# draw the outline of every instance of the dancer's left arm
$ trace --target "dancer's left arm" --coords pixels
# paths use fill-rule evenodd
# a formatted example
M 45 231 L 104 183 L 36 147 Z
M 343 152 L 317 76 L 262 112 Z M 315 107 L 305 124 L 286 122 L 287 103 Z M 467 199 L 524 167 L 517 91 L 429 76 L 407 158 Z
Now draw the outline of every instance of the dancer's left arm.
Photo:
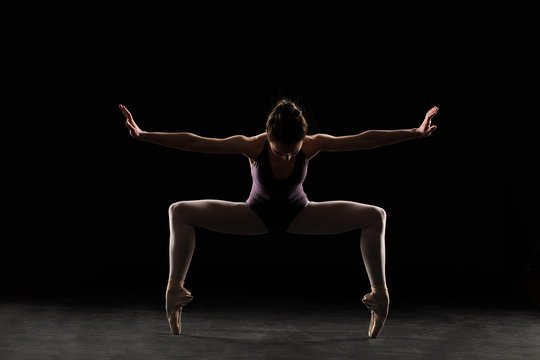
M 318 134 L 313 136 L 313 140 L 319 151 L 349 151 L 365 149 L 371 149 L 383 146 L 389 145 L 408 140 L 427 137 L 438 127 L 431 124 L 431 120 L 438 112 L 439 108 L 435 106 L 427 112 L 422 124 L 418 128 L 394 130 L 369 130 L 356 135 L 340 136 L 338 137 L 325 134 Z

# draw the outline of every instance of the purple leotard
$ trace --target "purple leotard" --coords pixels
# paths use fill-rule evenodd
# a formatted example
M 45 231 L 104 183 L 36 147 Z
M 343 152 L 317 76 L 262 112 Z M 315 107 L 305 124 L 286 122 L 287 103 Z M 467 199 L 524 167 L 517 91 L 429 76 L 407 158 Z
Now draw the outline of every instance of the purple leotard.
M 303 208 L 308 204 L 308 199 L 303 189 L 303 183 L 307 175 L 308 161 L 302 149 L 296 156 L 294 168 L 290 176 L 283 180 L 277 180 L 274 175 L 271 168 L 270 162 L 268 141 L 267 140 L 257 160 L 251 165 L 252 183 L 252 187 L 249 198 L 246 200 L 246 204 L 258 215 L 265 224 L 271 233 L 282 232 L 286 231 L 289 225 Z

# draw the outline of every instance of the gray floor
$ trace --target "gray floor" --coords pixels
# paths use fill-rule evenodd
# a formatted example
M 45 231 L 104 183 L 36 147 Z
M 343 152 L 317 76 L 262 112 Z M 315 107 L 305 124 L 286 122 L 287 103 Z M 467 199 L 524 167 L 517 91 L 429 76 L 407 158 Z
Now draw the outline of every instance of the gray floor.
M 392 304 L 391 315 L 379 339 L 367 339 L 368 311 L 355 304 L 307 303 L 300 299 L 283 301 L 273 305 L 244 297 L 242 304 L 233 300 L 226 302 L 192 302 L 185 310 L 183 317 L 183 335 L 170 336 L 164 313 L 157 303 L 143 304 L 113 301 L 109 305 L 107 299 L 81 304 L 78 300 L 28 301 L 0 300 L 0 359 L 268 359 L 540 359 L 540 314 L 537 309 L 531 308 L 521 310 L 495 307 L 471 307 L 407 304 Z

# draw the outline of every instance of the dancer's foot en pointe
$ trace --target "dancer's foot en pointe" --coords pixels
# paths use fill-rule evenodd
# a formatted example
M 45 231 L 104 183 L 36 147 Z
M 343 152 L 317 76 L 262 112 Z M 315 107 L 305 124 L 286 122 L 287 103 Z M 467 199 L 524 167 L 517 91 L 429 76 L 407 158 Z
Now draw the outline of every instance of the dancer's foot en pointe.
M 372 291 L 371 293 L 365 295 L 362 300 L 364 304 L 371 312 L 371 319 L 368 331 L 368 336 L 371 338 L 375 338 L 378 336 L 384 325 L 388 314 L 389 304 L 389 295 L 387 285 L 375 285 L 371 287 Z
M 166 311 L 170 329 L 173 334 L 176 335 L 180 334 L 181 330 L 181 321 L 182 307 L 186 305 L 194 299 L 190 291 L 184 288 L 184 281 L 181 281 L 169 278 L 166 293 Z

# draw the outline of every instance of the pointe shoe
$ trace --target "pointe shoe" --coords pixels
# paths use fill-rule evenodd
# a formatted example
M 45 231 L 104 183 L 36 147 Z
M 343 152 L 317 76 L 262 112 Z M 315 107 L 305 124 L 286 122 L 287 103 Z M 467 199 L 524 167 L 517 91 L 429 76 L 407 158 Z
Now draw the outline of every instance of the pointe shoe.
M 372 286 L 372 292 L 364 296 L 362 300 L 363 304 L 371 311 L 371 318 L 368 333 L 369 338 L 375 338 L 378 336 L 384 325 L 388 314 L 389 304 L 389 297 L 388 290 L 385 285 L 380 285 L 378 286 Z
M 183 281 L 181 282 L 175 281 L 170 279 L 169 282 L 166 293 L 166 310 L 169 326 L 172 334 L 177 335 L 181 333 L 181 321 L 182 307 L 186 305 L 194 299 L 191 292 L 183 287 Z

